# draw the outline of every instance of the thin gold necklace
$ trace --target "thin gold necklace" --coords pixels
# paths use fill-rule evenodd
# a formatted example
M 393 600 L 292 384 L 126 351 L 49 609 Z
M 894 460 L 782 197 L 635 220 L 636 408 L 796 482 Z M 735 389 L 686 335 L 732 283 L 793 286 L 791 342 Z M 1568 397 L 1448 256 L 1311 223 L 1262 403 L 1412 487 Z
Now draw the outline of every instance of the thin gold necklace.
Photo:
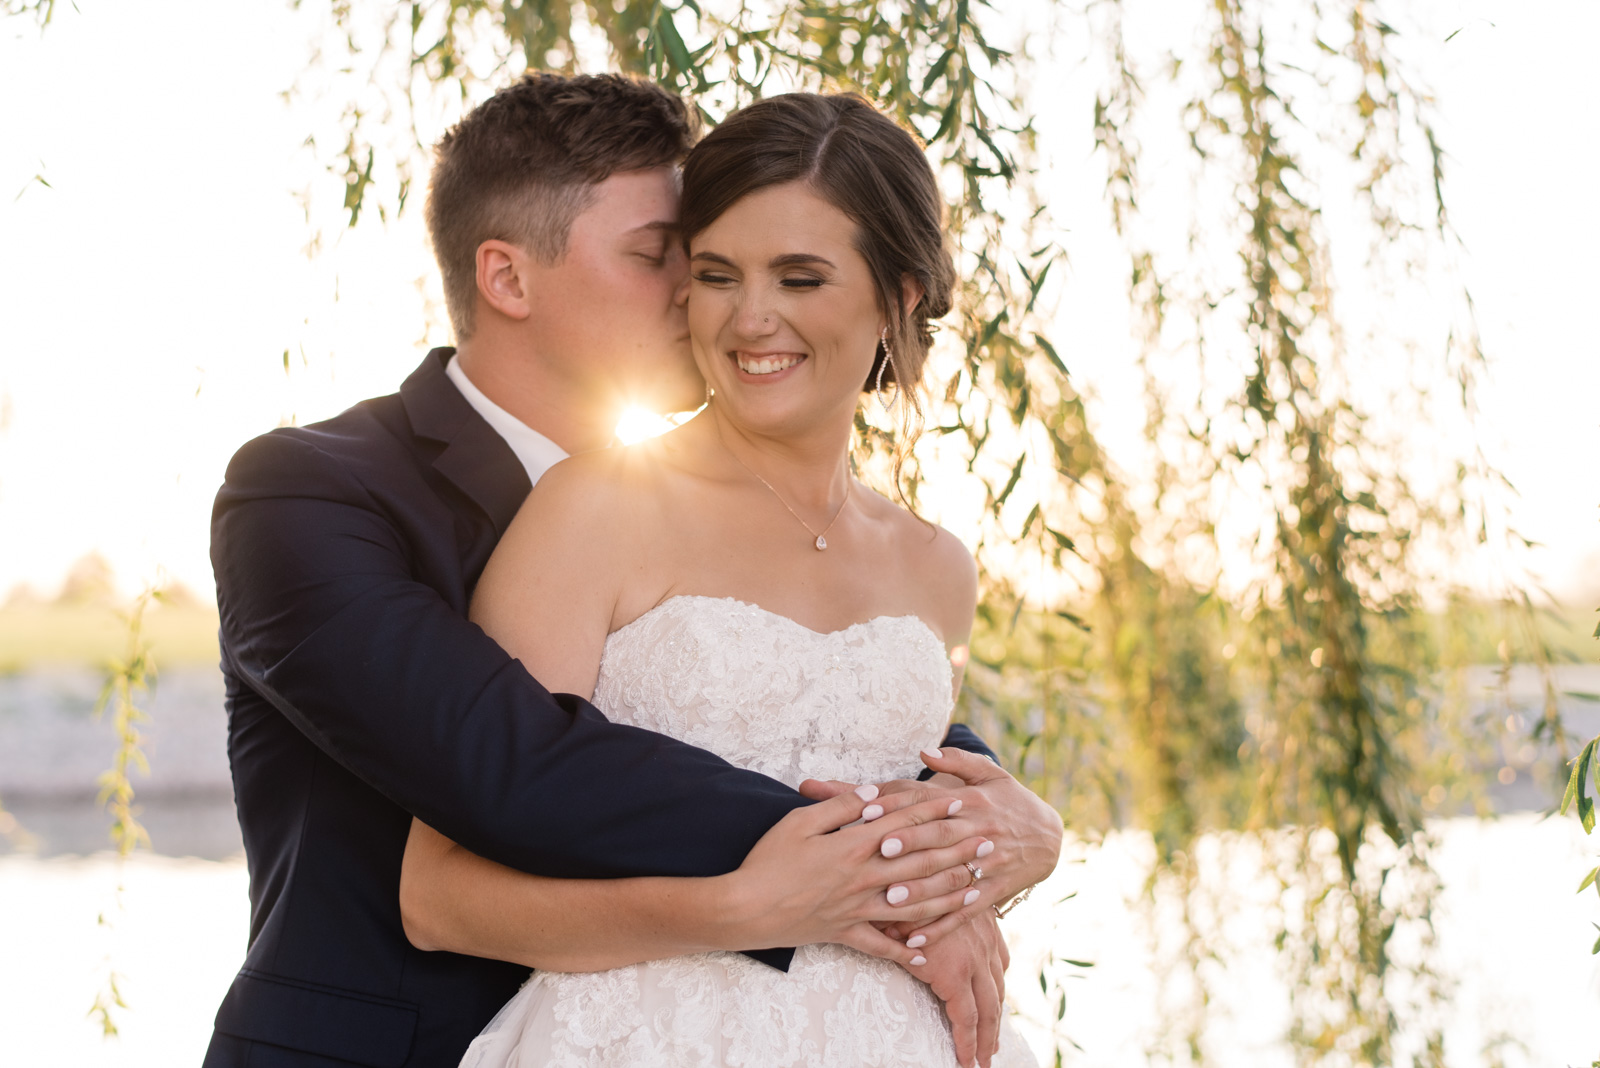
M 828 545 L 825 535 L 837 522 L 849 500 L 852 481 L 847 474 L 845 494 L 840 506 L 831 520 L 821 532 L 813 530 L 809 525 L 788 503 L 769 482 L 751 468 L 727 444 L 718 421 L 716 424 L 719 440 L 729 454 L 742 467 L 768 489 L 814 539 L 814 547 L 819 551 L 827 550 Z

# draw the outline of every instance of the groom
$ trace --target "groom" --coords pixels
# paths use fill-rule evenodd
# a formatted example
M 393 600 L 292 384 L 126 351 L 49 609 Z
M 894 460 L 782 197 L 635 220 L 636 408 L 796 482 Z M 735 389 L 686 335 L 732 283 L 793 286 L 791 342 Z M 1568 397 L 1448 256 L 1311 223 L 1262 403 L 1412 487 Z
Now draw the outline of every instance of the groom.
M 685 316 L 673 297 L 687 269 L 676 234 L 676 169 L 693 136 L 684 103 L 654 87 L 615 76 L 566 78 L 530 75 L 477 108 L 439 144 L 426 217 L 460 348 L 433 350 L 399 389 L 317 425 L 275 431 L 246 444 L 231 461 L 211 523 L 234 786 L 249 865 L 252 914 L 248 956 L 218 1011 L 206 1068 L 450 1066 L 527 975 L 520 965 L 415 949 L 405 940 L 397 899 L 400 863 L 413 814 L 476 853 L 527 872 L 559 877 L 704 876 L 730 871 L 778 819 L 807 800 L 780 783 L 658 734 L 609 722 L 583 699 L 549 692 L 464 616 L 487 557 L 541 473 L 569 453 L 607 446 L 618 409 L 632 401 L 678 411 L 697 404 L 702 387 L 688 354 Z M 991 840 L 1017 854 L 1051 852 L 1049 819 L 997 788 Z M 984 744 L 958 725 L 945 744 L 986 754 Z M 753 954 L 786 968 L 789 950 Z

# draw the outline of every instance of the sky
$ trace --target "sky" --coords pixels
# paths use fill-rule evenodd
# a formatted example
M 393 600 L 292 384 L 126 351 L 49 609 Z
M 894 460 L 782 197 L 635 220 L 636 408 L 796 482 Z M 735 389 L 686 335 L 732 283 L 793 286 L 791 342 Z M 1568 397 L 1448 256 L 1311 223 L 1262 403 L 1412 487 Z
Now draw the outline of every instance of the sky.
M 247 439 L 287 421 L 307 422 L 398 386 L 429 345 L 448 341 L 433 302 L 439 292 L 416 213 L 340 234 L 314 259 L 303 252 L 310 232 L 298 192 L 325 178 L 304 139 L 329 124 L 314 100 L 284 100 L 325 28 L 316 3 L 295 11 L 287 0 L 161 0 L 143 5 L 77 0 L 42 34 L 26 19 L 0 21 L 0 485 L 0 595 L 22 583 L 48 596 L 85 552 L 101 552 L 128 590 L 164 575 L 208 595 L 207 519 L 229 455 Z M 1451 159 L 1450 190 L 1493 372 L 1482 396 L 1485 450 L 1520 490 L 1514 521 L 1543 547 L 1532 560 L 1546 587 L 1573 600 L 1600 597 L 1600 343 L 1582 313 L 1600 278 L 1591 250 L 1600 244 L 1593 178 L 1600 155 L 1588 133 L 1600 94 L 1589 72 L 1591 43 L 1600 37 L 1600 7 L 1584 0 L 1489 3 L 1427 4 L 1421 75 L 1437 93 Z M 1097 428 L 1113 448 L 1141 427 L 1117 249 L 1106 227 L 1096 162 L 1090 157 L 1081 50 L 1066 40 L 1040 72 L 1040 90 L 1061 103 L 1040 111 L 1052 211 L 1069 219 L 1069 267 L 1056 312 L 1076 383 L 1095 394 Z

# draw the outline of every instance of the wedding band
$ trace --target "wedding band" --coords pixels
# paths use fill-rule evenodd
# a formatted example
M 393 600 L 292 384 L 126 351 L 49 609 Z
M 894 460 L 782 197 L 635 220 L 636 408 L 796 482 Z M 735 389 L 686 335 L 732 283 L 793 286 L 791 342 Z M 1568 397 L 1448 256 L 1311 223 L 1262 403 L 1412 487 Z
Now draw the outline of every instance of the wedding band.
M 981 867 L 975 865 L 971 862 L 965 862 L 965 865 L 971 874 L 971 880 L 968 885 L 969 887 L 977 884 L 983 877 L 983 872 Z

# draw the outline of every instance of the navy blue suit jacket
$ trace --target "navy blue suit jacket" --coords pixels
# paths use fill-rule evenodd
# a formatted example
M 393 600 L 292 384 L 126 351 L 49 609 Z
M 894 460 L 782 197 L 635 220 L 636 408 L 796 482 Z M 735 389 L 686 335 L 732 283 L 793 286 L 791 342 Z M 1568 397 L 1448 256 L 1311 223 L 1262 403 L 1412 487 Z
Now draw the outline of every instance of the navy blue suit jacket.
M 404 937 L 398 905 L 398 874 L 412 814 L 483 856 L 525 871 L 554 877 L 709 876 L 734 870 L 758 838 L 805 799 L 778 782 L 661 735 L 608 721 L 585 700 L 547 691 L 464 615 L 484 563 L 531 488 L 511 448 L 475 412 L 443 372 L 452 350 L 437 349 L 394 395 L 369 400 L 322 424 L 273 431 L 248 443 L 233 458 L 214 507 L 212 535 L 235 797 L 249 865 L 251 921 L 248 955 L 217 1014 L 205 1068 L 449 1067 L 528 974 L 522 965 L 413 948 Z M 989 752 L 965 727 L 955 727 L 946 744 Z M 751 955 L 786 968 L 790 950 L 768 950 Z

